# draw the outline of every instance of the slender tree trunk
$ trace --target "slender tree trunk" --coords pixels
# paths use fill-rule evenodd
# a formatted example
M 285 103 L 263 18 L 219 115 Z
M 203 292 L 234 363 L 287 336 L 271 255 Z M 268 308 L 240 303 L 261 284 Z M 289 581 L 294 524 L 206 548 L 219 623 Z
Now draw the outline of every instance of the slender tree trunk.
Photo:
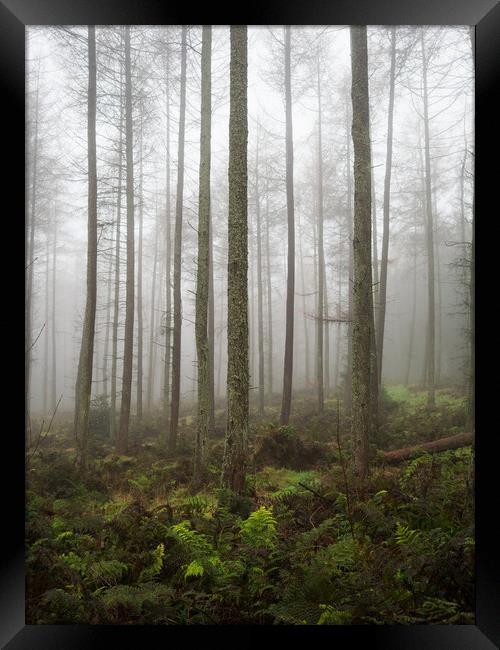
M 96 26 L 88 26 L 88 82 L 87 105 L 87 146 L 88 168 L 88 207 L 86 303 L 75 393 L 75 404 L 74 427 L 78 451 L 77 461 L 80 468 L 85 470 L 87 459 L 88 435 L 88 422 L 92 380 L 95 327 L 97 288 L 97 178 L 96 155 Z
M 138 254 L 137 293 L 137 392 L 136 410 L 138 423 L 142 420 L 143 412 L 143 301 L 142 297 L 143 279 L 143 134 L 141 125 L 139 149 L 139 231 Z
M 171 339 L 171 299 L 172 295 L 171 286 L 171 259 L 172 255 L 171 236 L 171 199 L 170 176 L 170 64 L 168 46 L 167 46 L 166 69 L 166 256 L 166 274 L 165 281 L 166 301 L 165 324 L 165 349 L 164 372 L 163 415 L 164 422 L 163 429 L 165 442 L 167 435 L 167 431 L 169 423 L 170 385 Z
M 305 380 L 306 390 L 309 386 L 310 382 L 310 359 L 309 342 L 307 320 L 306 291 L 304 267 L 304 261 L 302 245 L 302 238 L 300 222 L 300 213 L 297 215 L 298 219 L 298 227 L 300 235 L 299 238 L 299 252 L 301 276 L 302 307 L 303 314 L 304 336 L 304 352 Z
M 117 453 L 123 455 L 128 451 L 128 437 L 131 401 L 134 325 L 135 253 L 134 228 L 134 182 L 132 106 L 131 58 L 130 49 L 130 25 L 125 25 L 125 129 L 126 137 L 126 197 L 127 219 L 127 243 L 125 333 L 120 421 L 117 442 Z
M 121 244 L 121 214 L 122 192 L 123 152 L 123 144 L 124 112 L 122 86 L 122 80 L 120 80 L 120 125 L 118 159 L 118 177 L 116 231 L 115 252 L 114 294 L 113 307 L 112 350 L 111 381 L 110 412 L 110 437 L 116 444 L 117 440 L 117 429 L 116 422 L 117 410 L 116 406 L 117 392 L 118 339 L 118 332 L 120 308 L 120 266 Z
M 437 231 L 435 241 L 435 256 L 436 278 L 437 301 L 436 320 L 436 327 L 437 331 L 436 342 L 436 357 L 435 380 L 436 385 L 438 388 L 441 382 L 442 360 L 442 298 L 441 275 L 440 253 L 439 238 L 439 231 Z M 437 208 L 434 202 L 434 213 L 437 218 Z
M 247 180 L 247 26 L 230 26 L 231 49 L 230 70 L 229 170 L 228 274 L 228 309 L 227 424 L 222 479 L 222 486 L 239 494 L 243 491 L 245 480 L 245 467 L 248 427 L 248 286 L 247 282 L 248 262 Z
M 323 173 L 322 150 L 322 116 L 319 55 L 317 61 L 317 91 L 318 113 L 318 148 L 317 152 L 318 158 L 317 210 L 318 218 L 318 293 L 316 319 L 317 331 L 317 367 L 318 411 L 320 415 L 324 409 L 324 369 L 323 365 L 325 324 L 324 319 L 325 295 L 325 277 L 324 244 L 323 240 L 324 230 L 323 205 Z
M 263 320 L 263 297 L 262 274 L 262 233 L 260 203 L 259 168 L 259 132 L 257 135 L 256 160 L 256 178 L 255 176 L 256 190 L 255 194 L 256 210 L 257 264 L 257 304 L 258 338 L 258 367 L 259 399 L 259 415 L 263 417 L 264 413 L 265 380 L 264 377 L 264 343 Z
M 57 213 L 54 211 L 54 225 L 53 240 L 52 263 L 52 316 L 51 320 L 52 326 L 51 330 L 52 336 L 51 344 L 52 358 L 51 389 L 51 410 L 54 414 L 57 403 L 57 363 L 56 336 L 56 280 L 57 258 Z
M 354 464 L 356 475 L 363 480 L 368 474 L 368 448 L 372 425 L 371 394 L 371 368 L 373 319 L 371 249 L 371 160 L 370 149 L 367 42 L 367 33 L 366 26 L 351 26 L 352 96 L 352 132 L 354 151 L 354 173 L 355 189 L 353 253 L 354 257 L 353 297 L 352 384 L 352 432 L 355 454 Z
M 156 303 L 156 282 L 157 268 L 158 246 L 159 233 L 158 222 L 158 215 L 156 211 L 155 218 L 155 240 L 153 264 L 152 285 L 150 320 L 150 330 L 149 353 L 148 357 L 149 363 L 148 372 L 147 395 L 147 409 L 150 413 L 153 396 L 154 388 L 154 376 L 155 372 L 154 357 L 154 343 L 156 327 L 155 311 Z
M 203 26 L 202 33 L 201 76 L 201 117 L 200 140 L 199 194 L 198 246 L 195 325 L 198 377 L 197 424 L 196 435 L 196 444 L 194 462 L 194 483 L 198 484 L 203 480 L 206 470 L 206 447 L 209 433 L 211 404 L 210 377 L 211 373 L 208 334 L 209 286 L 210 262 L 210 199 L 211 139 L 211 62 L 212 30 L 211 26 Z
M 417 241 L 416 237 L 417 231 L 416 217 L 415 216 L 414 231 L 414 239 L 413 272 L 412 308 L 410 326 L 410 330 L 407 365 L 405 376 L 405 386 L 409 385 L 411 365 L 413 354 L 413 349 L 415 329 L 416 309 L 417 279 Z
M 349 123 L 349 111 L 346 105 L 347 145 L 347 177 L 346 181 L 347 189 L 347 216 L 349 249 L 348 264 L 348 314 L 347 337 L 347 354 L 346 373 L 344 389 L 344 407 L 347 412 L 351 412 L 352 404 L 352 347 L 353 325 L 353 281 L 354 267 L 353 244 L 353 219 L 351 161 L 351 140 L 352 136 L 348 127 Z
M 383 231 L 379 299 L 377 330 L 378 381 L 381 385 L 382 377 L 383 349 L 385 324 L 387 286 L 387 276 L 389 241 L 390 213 L 390 205 L 392 161 L 395 82 L 396 38 L 396 29 L 393 25 L 391 29 L 391 49 L 390 82 L 388 113 L 388 120 L 384 190 L 383 215 Z
M 330 327 L 328 319 L 329 317 L 328 291 L 327 286 L 326 271 L 324 267 L 323 273 L 324 277 L 323 284 L 324 282 L 324 311 L 323 309 L 324 317 L 324 396 L 328 399 L 330 392 Z
M 253 388 L 255 384 L 255 333 L 254 318 L 255 314 L 254 303 L 254 288 L 255 284 L 254 279 L 254 274 L 255 264 L 253 263 L 254 257 L 252 249 L 253 237 L 253 225 L 250 219 L 249 230 L 249 340 L 249 368 L 250 384 Z
M 270 228 L 269 205 L 269 189 L 266 185 L 266 257 L 267 279 L 267 352 L 268 364 L 268 397 L 272 400 L 273 390 L 273 329 L 272 306 L 272 279 L 270 249 Z
M 341 330 L 341 325 L 339 321 L 336 327 L 335 350 L 335 369 L 334 384 L 336 390 L 339 386 L 340 364 L 340 352 Z M 337 310 L 340 317 L 342 295 L 342 279 L 340 269 L 339 270 L 337 288 L 338 292 L 337 297 L 337 303 L 338 305 Z M 341 256 L 339 253 L 339 259 Z
M 103 356 L 103 389 L 102 393 L 104 398 L 107 400 L 108 394 L 108 387 L 109 375 L 108 371 L 109 365 L 109 343 L 111 324 L 111 303 L 112 281 L 113 261 L 113 257 L 110 253 L 109 259 L 107 283 L 106 310 L 105 338 Z
M 222 395 L 222 380 L 221 376 L 222 370 L 222 361 L 223 339 L 223 329 L 221 324 L 220 332 L 219 337 L 218 354 L 217 375 L 217 398 L 220 399 Z M 223 319 L 224 311 L 224 275 L 221 276 L 220 301 L 220 308 L 221 320 Z
M 209 365 L 209 391 L 210 395 L 209 408 L 209 437 L 213 435 L 215 428 L 215 310 L 214 287 L 213 250 L 213 234 L 211 210 L 209 216 L 209 285 L 208 308 L 208 343 Z
M 282 425 L 288 424 L 291 410 L 293 363 L 294 315 L 295 269 L 295 236 L 294 213 L 293 164 L 293 136 L 292 113 L 291 78 L 291 27 L 286 25 L 284 29 L 285 49 L 285 94 L 286 116 L 286 183 L 288 230 L 287 286 L 285 347 L 284 360 L 283 391 L 280 421 Z
M 427 240 L 428 274 L 428 386 L 427 408 L 434 408 L 435 404 L 435 294 L 434 249 L 434 229 L 432 203 L 431 170 L 430 159 L 428 100 L 427 77 L 427 59 L 424 42 L 424 31 L 422 27 L 421 32 L 421 44 L 423 64 L 423 82 L 424 94 L 423 98 L 424 108 L 425 166 L 425 181 Z
M 181 61 L 180 115 L 179 122 L 178 155 L 178 166 L 174 252 L 174 276 L 173 299 L 174 297 L 172 368 L 172 381 L 170 419 L 170 426 L 168 448 L 170 452 L 175 451 L 177 440 L 180 397 L 181 351 L 182 310 L 181 293 L 182 222 L 183 214 L 184 166 L 185 113 L 186 109 L 186 66 L 187 46 L 186 42 L 187 28 L 182 26 Z
M 50 251 L 50 245 L 49 233 L 47 229 L 46 238 L 45 265 L 45 312 L 44 317 L 45 321 L 44 342 L 44 363 L 43 370 L 44 374 L 43 383 L 43 413 L 47 415 L 48 397 L 49 369 L 49 331 L 51 327 L 49 324 L 49 287 Z
M 376 322 L 378 321 L 379 295 L 379 285 L 380 287 L 379 270 L 378 244 L 377 221 L 376 198 L 374 175 L 372 167 L 371 178 L 371 194 L 372 216 L 372 249 L 373 259 L 372 263 L 373 269 L 373 284 L 374 306 L 374 310 Z

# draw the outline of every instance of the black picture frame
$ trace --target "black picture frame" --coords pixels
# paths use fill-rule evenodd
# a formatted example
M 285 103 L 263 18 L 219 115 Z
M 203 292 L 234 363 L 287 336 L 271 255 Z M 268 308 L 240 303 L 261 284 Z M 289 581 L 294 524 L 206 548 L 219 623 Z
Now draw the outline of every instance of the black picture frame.
M 176 628 L 161 626 L 28 626 L 24 624 L 24 449 L 21 370 L 18 382 L 10 381 L 10 372 L 24 367 L 20 357 L 24 342 L 23 309 L 24 243 L 24 140 L 25 26 L 59 24 L 338 24 L 411 24 L 476 25 L 476 125 L 475 204 L 476 215 L 476 416 L 477 428 L 476 463 L 476 625 L 368 626 L 315 627 L 315 634 L 325 635 L 328 643 L 341 649 L 354 642 L 381 649 L 489 650 L 500 646 L 500 549 L 495 532 L 497 501 L 498 432 L 495 428 L 495 409 L 500 389 L 498 344 L 494 313 L 497 247 L 500 240 L 497 190 L 500 179 L 498 128 L 499 117 L 500 5 L 496 0 L 311 0 L 261 0 L 219 10 L 210 2 L 200 9 L 156 0 L 0 0 L 0 75 L 2 106 L 5 112 L 0 132 L 13 138 L 11 144 L 3 149 L 2 158 L 7 162 L 2 195 L 2 248 L 13 250 L 13 261 L 6 262 L 6 255 L 0 256 L 4 265 L 1 318 L 4 347 L 13 359 L 4 362 L 3 372 L 9 379 L 7 392 L 1 394 L 4 409 L 12 419 L 11 425 L 4 425 L 2 438 L 4 487 L 0 518 L 4 548 L 0 556 L 0 644 L 8 650 L 45 648 L 71 650 L 133 644 L 151 645 L 167 641 Z M 241 626 L 205 627 L 203 641 L 221 641 L 224 635 L 236 631 L 238 643 L 255 641 L 260 626 L 253 626 L 249 636 L 241 636 Z M 271 626 L 264 630 L 270 641 L 282 641 L 283 626 Z M 183 643 L 190 642 L 199 627 L 182 626 Z M 299 643 L 312 633 L 299 627 L 292 629 Z M 10 199 L 10 209 L 5 208 L 5 199 Z

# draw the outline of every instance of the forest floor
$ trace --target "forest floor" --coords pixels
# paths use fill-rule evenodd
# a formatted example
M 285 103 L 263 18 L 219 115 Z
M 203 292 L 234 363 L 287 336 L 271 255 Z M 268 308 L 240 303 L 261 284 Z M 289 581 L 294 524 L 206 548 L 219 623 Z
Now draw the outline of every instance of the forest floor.
M 434 411 L 426 411 L 426 393 L 413 387 L 394 386 L 384 389 L 377 439 L 373 441 L 370 477 L 361 490 L 352 477 L 349 422 L 338 399 L 327 400 L 322 416 L 315 414 L 316 402 L 313 394 L 294 397 L 293 417 L 288 427 L 278 427 L 279 398 L 260 420 L 252 411 L 246 493 L 238 498 L 218 489 L 223 452 L 225 416 L 223 408 L 216 412 L 216 429 L 209 443 L 209 475 L 201 491 L 191 487 L 195 419 L 187 409 L 181 416 L 179 448 L 174 457 L 168 455 L 161 439 L 160 414 L 150 416 L 132 431 L 129 456 L 117 456 L 108 435 L 109 410 L 102 400 L 93 401 L 91 460 L 84 476 L 75 471 L 71 421 L 62 416 L 27 454 L 26 542 L 27 566 L 27 624 L 46 624 L 458 624 L 474 624 L 474 468 L 472 447 L 419 456 L 396 466 L 385 466 L 381 451 L 433 440 L 465 430 L 465 397 L 453 388 L 439 389 Z

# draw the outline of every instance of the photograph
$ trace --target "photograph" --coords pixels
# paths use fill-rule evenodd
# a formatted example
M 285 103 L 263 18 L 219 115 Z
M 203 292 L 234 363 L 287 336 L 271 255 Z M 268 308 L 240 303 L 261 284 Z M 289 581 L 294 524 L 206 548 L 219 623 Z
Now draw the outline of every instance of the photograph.
M 25 413 L 25 614 L 27 626 L 271 626 L 476 626 L 475 301 L 475 26 L 466 24 L 226 25 L 92 24 L 28 24 L 25 28 Z

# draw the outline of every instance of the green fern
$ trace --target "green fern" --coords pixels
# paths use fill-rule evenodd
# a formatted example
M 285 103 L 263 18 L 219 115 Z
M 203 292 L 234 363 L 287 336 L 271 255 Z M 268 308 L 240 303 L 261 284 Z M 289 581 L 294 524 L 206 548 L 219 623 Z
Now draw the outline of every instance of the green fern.
M 411 529 L 407 526 L 402 526 L 398 520 L 396 527 L 395 537 L 397 545 L 404 545 L 411 546 L 415 541 L 420 532 Z
M 198 531 L 191 529 L 191 525 L 189 521 L 184 521 L 175 525 L 170 528 L 171 533 L 181 545 L 185 549 L 186 553 L 196 559 L 202 557 L 214 554 L 214 548 L 206 536 Z
M 150 565 L 144 569 L 142 571 L 140 575 L 140 582 L 150 580 L 159 574 L 163 566 L 163 560 L 165 553 L 165 548 L 163 543 L 161 543 L 151 552 L 152 560 Z
M 240 533 L 244 543 L 254 548 L 266 548 L 270 549 L 274 548 L 277 535 L 276 530 L 277 522 L 273 515 L 272 507 L 267 508 L 263 506 L 251 513 L 247 519 L 240 524 Z
M 342 610 L 337 609 L 331 605 L 325 604 L 320 604 L 319 607 L 322 611 L 322 612 L 318 620 L 317 625 L 340 625 L 349 624 L 352 617 L 350 612 Z

